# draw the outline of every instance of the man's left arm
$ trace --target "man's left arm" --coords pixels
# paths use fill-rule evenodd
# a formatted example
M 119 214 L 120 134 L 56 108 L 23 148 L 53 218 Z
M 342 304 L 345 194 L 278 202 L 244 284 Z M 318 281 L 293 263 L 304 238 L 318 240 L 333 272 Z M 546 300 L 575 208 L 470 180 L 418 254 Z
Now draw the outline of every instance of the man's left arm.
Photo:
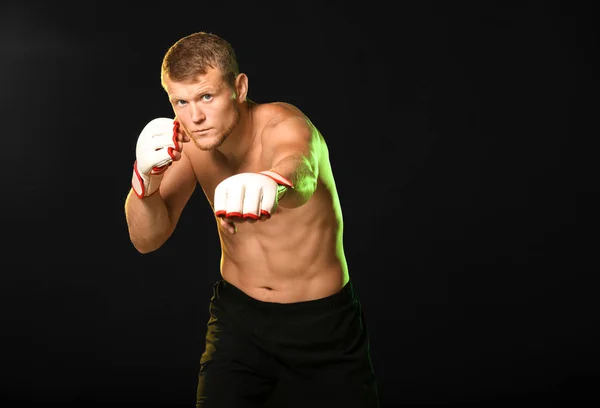
M 305 118 L 293 117 L 268 126 L 261 135 L 262 157 L 264 168 L 255 173 L 251 172 L 239 173 L 225 179 L 216 187 L 214 195 L 214 214 L 221 219 L 222 223 L 230 232 L 235 233 L 234 223 L 244 222 L 248 220 L 264 220 L 269 219 L 278 206 L 289 208 L 295 208 L 304 204 L 311 198 L 317 187 L 319 156 L 322 144 L 320 135 Z
M 283 186 L 278 205 L 282 207 L 291 208 L 299 207 L 308 201 L 316 189 L 319 170 L 319 154 L 321 147 L 320 133 L 309 123 L 306 118 L 295 116 L 286 119 L 266 129 L 263 135 L 263 156 L 272 167 L 264 170 L 277 173 L 290 181 L 293 187 L 287 187 Z

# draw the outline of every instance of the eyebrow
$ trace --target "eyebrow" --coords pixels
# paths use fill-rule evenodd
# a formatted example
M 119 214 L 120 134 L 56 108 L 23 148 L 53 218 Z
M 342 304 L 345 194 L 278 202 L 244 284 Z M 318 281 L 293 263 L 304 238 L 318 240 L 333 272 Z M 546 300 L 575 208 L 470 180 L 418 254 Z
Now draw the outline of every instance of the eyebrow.
M 215 86 L 214 84 L 210 84 L 208 85 L 199 87 L 199 91 L 195 92 L 192 94 L 194 98 L 200 95 L 202 95 L 208 93 L 215 94 L 222 90 L 224 86 L 220 85 Z M 176 95 L 173 95 L 169 97 L 169 101 L 187 100 Z

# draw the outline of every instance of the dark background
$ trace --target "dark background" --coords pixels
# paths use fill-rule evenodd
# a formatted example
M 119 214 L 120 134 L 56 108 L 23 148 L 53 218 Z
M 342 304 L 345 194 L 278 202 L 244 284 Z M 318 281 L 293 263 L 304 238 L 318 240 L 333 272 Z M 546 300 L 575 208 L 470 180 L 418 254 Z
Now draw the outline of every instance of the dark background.
M 581 2 L 372 2 L 350 5 L 345 2 L 201 2 L 133 3 L 124 2 L 4 3 L 0 10 L 2 139 L 4 156 L 2 195 L 0 401 L 6 407 L 41 406 L 57 402 L 65 406 L 192 407 L 212 285 L 218 277 L 219 250 L 214 221 L 200 189 L 191 200 L 172 239 L 156 253 L 139 255 L 129 241 L 122 205 L 130 186 L 135 144 L 140 130 L 151 118 L 173 114 L 159 80 L 162 55 L 180 37 L 202 29 L 229 39 L 250 82 L 249 96 L 260 103 L 279 99 L 298 105 L 327 138 L 345 217 L 345 244 L 352 278 L 365 310 L 383 407 L 458 403 L 485 406 L 521 403 L 580 403 L 598 400 L 598 313 L 598 149 L 598 35 L 593 29 L 598 7 Z

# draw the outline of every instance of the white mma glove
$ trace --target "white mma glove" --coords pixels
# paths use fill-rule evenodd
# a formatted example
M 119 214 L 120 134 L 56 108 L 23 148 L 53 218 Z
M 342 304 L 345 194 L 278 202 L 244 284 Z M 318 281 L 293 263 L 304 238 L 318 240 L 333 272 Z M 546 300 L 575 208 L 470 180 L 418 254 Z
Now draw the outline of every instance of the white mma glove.
M 174 159 L 173 152 L 175 150 L 181 151 L 181 147 L 177 140 L 177 135 L 179 123 L 170 118 L 156 118 L 149 122 L 143 129 L 138 138 L 136 148 L 136 160 L 134 164 L 132 179 L 132 187 L 136 195 L 140 198 L 147 197 L 157 191 L 161 182 L 165 171 Z
M 258 173 L 241 173 L 230 177 L 221 182 L 215 189 L 214 202 L 214 207 L 215 215 L 219 217 L 237 217 L 257 220 L 264 216 L 268 219 L 276 209 L 278 202 L 288 188 L 294 187 L 289 180 L 277 173 L 272 171 L 263 171 Z

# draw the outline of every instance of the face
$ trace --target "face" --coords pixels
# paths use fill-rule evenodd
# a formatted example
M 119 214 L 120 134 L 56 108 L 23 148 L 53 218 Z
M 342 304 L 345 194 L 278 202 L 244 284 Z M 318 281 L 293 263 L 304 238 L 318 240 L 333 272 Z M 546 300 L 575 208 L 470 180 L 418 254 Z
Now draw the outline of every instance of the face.
M 239 120 L 240 112 L 236 92 L 224 81 L 220 72 L 216 69 L 210 68 L 205 75 L 199 75 L 193 81 L 175 82 L 165 79 L 165 87 L 175 114 L 181 126 L 197 147 L 203 150 L 210 150 L 220 147 L 234 129 Z

